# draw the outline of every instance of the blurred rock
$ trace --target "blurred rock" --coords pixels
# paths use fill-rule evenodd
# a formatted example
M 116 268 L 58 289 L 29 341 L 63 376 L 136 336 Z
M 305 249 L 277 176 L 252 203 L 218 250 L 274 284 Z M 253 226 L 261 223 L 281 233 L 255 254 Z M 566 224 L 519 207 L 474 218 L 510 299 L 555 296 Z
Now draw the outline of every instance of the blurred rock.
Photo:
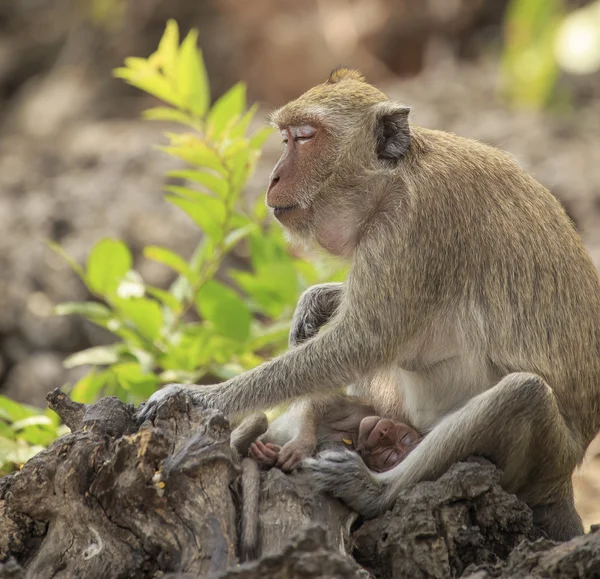
M 57 387 L 66 376 L 62 364 L 62 356 L 58 354 L 49 352 L 41 352 L 32 354 L 13 366 L 7 374 L 3 390 L 3 394 L 19 402 L 31 404 L 41 407 L 45 407 L 45 394 Z

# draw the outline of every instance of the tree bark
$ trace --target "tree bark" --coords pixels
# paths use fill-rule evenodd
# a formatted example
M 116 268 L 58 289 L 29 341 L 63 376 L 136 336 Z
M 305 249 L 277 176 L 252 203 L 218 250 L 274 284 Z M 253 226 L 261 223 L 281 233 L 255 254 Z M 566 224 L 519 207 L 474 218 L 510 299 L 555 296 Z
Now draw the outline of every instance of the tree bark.
M 26 579 L 185 578 L 278 578 L 440 578 L 466 576 L 476 579 L 496 577 L 600 577 L 600 533 L 593 533 L 561 545 L 540 538 L 529 509 L 498 486 L 500 472 L 484 460 L 456 464 L 438 481 L 423 483 L 402 492 L 393 509 L 377 519 L 364 522 L 337 500 L 314 492 L 307 474 L 286 475 L 277 470 L 260 473 L 248 458 L 242 462 L 230 444 L 229 424 L 220 412 L 193 407 L 183 393 L 161 407 L 155 420 L 137 427 L 133 407 L 110 397 L 88 406 L 75 403 L 57 389 L 48 396 L 49 404 L 72 430 L 0 483 L 0 578 Z M 258 538 L 248 553 L 239 544 L 240 528 L 242 537 Z

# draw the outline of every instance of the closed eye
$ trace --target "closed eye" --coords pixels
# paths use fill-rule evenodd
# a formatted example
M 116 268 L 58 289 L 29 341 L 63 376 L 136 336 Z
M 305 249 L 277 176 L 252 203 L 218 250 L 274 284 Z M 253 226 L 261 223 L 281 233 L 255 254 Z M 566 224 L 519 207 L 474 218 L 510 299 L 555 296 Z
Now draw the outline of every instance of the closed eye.
M 316 129 L 310 125 L 302 125 L 304 126 L 288 127 L 289 135 L 293 137 L 294 141 L 302 144 L 308 141 L 314 137 L 316 133 Z

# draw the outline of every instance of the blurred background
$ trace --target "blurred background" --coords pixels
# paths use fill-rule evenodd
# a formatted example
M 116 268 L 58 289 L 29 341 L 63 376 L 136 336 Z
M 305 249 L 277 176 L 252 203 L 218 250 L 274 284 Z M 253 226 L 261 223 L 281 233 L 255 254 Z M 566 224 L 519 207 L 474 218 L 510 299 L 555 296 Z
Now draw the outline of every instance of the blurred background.
M 411 106 L 413 122 L 483 140 L 512 152 L 523 166 L 558 196 L 583 236 L 596 264 L 600 266 L 600 1 L 571 0 L 253 0 L 0 0 L 0 341 L 0 394 L 41 407 L 48 390 L 79 378 L 82 369 L 65 370 L 62 363 L 66 355 L 107 340 L 105 331 L 75 316 L 55 317 L 52 308 L 59 302 L 86 299 L 86 289 L 67 264 L 47 247 L 46 240 L 57 241 L 69 255 L 81 263 L 98 238 L 110 236 L 122 239 L 132 248 L 140 274 L 158 287 L 171 281 L 164 268 L 138 258 L 144 245 L 166 245 L 187 256 L 198 243 L 198 231 L 185 215 L 163 201 L 164 173 L 178 164 L 156 148 L 165 126 L 138 119 L 141 110 L 155 104 L 154 99 L 114 78 L 110 72 L 129 56 L 148 56 L 156 47 L 169 17 L 177 21 L 183 34 L 197 27 L 214 100 L 240 79 L 247 83 L 249 101 L 260 103 L 259 122 L 263 122 L 269 111 L 323 80 L 338 65 L 356 67 L 393 97 Z M 600 522 L 600 444 L 595 445 L 576 480 L 578 508 L 587 523 Z M 247 195 L 257 197 L 264 191 L 268 175 L 281 147 L 276 135 L 269 140 Z M 245 260 L 244 255 L 233 255 L 229 259 Z

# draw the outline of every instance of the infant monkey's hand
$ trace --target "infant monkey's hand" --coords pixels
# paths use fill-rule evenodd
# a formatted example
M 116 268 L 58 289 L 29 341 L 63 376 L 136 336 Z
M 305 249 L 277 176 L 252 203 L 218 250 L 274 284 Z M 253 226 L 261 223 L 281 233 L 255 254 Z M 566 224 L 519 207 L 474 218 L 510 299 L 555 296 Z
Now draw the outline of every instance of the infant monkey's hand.
M 257 440 L 250 445 L 249 452 L 250 457 L 257 461 L 261 465 L 268 467 L 272 467 L 277 464 L 281 447 L 271 443 L 264 443 L 259 440 Z
M 316 444 L 312 437 L 306 437 L 292 440 L 283 445 L 278 454 L 277 467 L 286 472 L 290 472 L 300 465 L 301 461 L 312 456 L 315 451 Z
M 250 457 L 254 458 L 259 464 L 268 467 L 276 467 L 285 472 L 290 472 L 299 465 L 302 460 L 311 456 L 314 452 L 314 445 L 308 444 L 304 441 L 298 440 L 294 440 L 287 442 L 283 447 L 270 443 L 266 443 L 258 440 L 250 445 L 249 452 Z

